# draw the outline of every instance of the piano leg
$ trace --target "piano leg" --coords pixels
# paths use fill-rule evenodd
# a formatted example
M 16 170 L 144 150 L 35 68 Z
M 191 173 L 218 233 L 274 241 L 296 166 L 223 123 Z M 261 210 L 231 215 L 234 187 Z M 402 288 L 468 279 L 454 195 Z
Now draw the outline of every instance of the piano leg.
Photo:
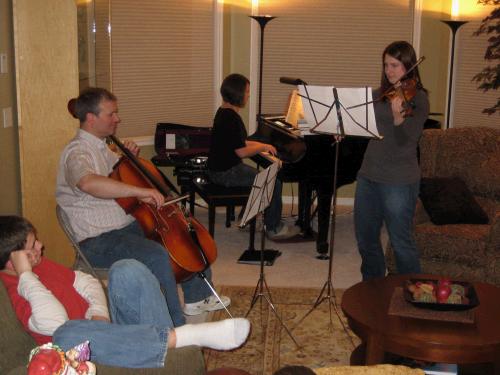
M 305 238 L 310 238 L 314 237 L 314 235 L 311 224 L 311 207 L 312 203 L 311 199 L 312 193 L 312 189 L 310 185 L 307 181 L 299 181 L 299 198 L 298 219 L 296 223 L 301 229 L 302 236 Z
M 316 185 L 317 193 L 318 205 L 317 209 L 318 219 L 318 232 L 316 244 L 317 248 L 317 252 L 321 255 L 323 254 L 327 254 L 329 249 L 328 238 L 330 220 L 331 202 L 333 193 L 332 188 L 330 184 L 322 182 Z

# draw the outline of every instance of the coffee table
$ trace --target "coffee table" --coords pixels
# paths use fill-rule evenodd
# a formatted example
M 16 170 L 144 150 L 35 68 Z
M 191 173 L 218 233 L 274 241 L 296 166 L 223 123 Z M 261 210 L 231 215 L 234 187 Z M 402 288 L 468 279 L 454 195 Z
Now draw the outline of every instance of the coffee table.
M 341 307 L 348 320 L 349 325 L 355 334 L 361 338 L 362 344 L 351 354 L 351 364 L 383 364 L 386 352 L 423 361 L 462 364 L 491 363 L 495 374 L 500 374 L 500 288 L 484 283 L 473 283 L 481 304 L 473 310 L 475 319 L 473 324 L 410 318 L 387 314 L 394 288 L 403 286 L 405 280 L 410 278 L 423 279 L 437 279 L 436 276 L 420 274 L 416 275 L 397 275 L 361 282 L 346 290 L 342 298 Z

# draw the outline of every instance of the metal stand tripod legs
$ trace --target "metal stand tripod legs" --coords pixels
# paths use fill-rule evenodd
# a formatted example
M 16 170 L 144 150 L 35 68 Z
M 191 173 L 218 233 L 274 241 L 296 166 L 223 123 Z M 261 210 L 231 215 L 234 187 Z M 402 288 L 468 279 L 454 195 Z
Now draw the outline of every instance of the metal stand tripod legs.
M 265 226 L 263 224 L 261 234 L 261 239 L 260 266 L 260 274 L 258 282 L 254 291 L 251 303 L 249 309 L 245 315 L 247 317 L 259 299 L 261 302 L 261 322 L 262 320 L 262 298 L 264 298 L 275 315 L 281 325 L 296 345 L 298 347 L 300 347 L 298 343 L 295 339 L 291 332 L 282 320 L 275 307 L 273 303 L 271 293 L 269 288 L 265 279 L 264 268 L 264 260 L 265 238 Z
M 337 179 L 337 173 L 339 153 L 339 141 L 337 140 L 335 145 L 336 149 L 335 154 L 333 187 L 333 195 L 332 200 L 333 204 L 330 222 L 330 232 L 329 253 L 328 257 L 329 263 L 327 279 L 322 288 L 320 293 L 312 307 L 300 320 L 297 325 L 301 323 L 306 317 L 326 300 L 328 301 L 329 307 L 330 326 L 333 327 L 332 312 L 332 306 L 342 325 L 344 325 L 339 313 L 332 281 L 333 265 L 333 256 L 334 240 L 336 217 L 336 199 L 337 195 L 336 191 Z
M 312 307 L 300 320 L 297 325 L 298 325 L 310 314 L 319 306 L 325 301 L 328 301 L 329 311 L 330 325 L 333 326 L 332 313 L 332 306 L 340 322 L 343 324 L 339 314 L 338 307 L 332 281 L 332 271 L 333 259 L 332 248 L 330 245 L 329 258 L 329 268 L 327 281 L 324 284 L 315 302 Z

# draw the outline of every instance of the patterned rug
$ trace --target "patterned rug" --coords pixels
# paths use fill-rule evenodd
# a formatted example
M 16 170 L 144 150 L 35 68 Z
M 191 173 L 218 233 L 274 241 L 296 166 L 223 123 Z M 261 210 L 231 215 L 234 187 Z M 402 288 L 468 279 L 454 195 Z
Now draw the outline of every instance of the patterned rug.
M 359 340 L 349 329 L 340 308 L 342 290 L 335 291 L 338 310 L 346 330 L 332 307 L 331 320 L 330 324 L 329 300 L 326 299 L 304 319 L 305 314 L 309 312 L 320 293 L 320 289 L 280 288 L 271 288 L 271 297 L 279 317 L 292 333 L 301 348 L 297 347 L 280 323 L 276 315 L 270 307 L 265 298 L 259 297 L 248 317 L 252 323 L 252 329 L 249 339 L 243 347 L 230 352 L 204 351 L 208 371 L 220 367 L 232 367 L 244 369 L 254 375 L 271 375 L 278 369 L 286 365 L 302 365 L 314 368 L 333 366 L 348 365 L 351 351 L 359 344 Z M 244 317 L 250 307 L 255 287 L 225 286 L 220 288 L 221 294 L 230 296 L 232 302 L 230 310 L 234 317 Z M 209 319 L 214 321 L 227 318 L 227 312 L 217 310 Z

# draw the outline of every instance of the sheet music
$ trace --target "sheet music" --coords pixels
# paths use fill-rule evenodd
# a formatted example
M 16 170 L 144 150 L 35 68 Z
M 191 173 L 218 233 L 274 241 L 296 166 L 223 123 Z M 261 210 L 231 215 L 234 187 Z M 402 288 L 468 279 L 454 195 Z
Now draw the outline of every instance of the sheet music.
M 373 103 L 347 110 L 346 108 L 363 103 L 367 103 L 373 101 L 372 92 L 372 88 L 366 88 L 337 88 L 339 99 L 341 106 L 341 114 L 343 122 L 345 135 L 370 137 L 371 138 L 382 138 L 377 129 Z M 309 86 L 300 85 L 299 92 L 302 98 L 305 118 L 312 129 L 316 124 L 320 124 L 313 131 L 330 134 L 342 134 L 339 123 L 335 105 L 333 86 Z
M 286 113 L 285 121 L 290 124 L 296 129 L 298 128 L 298 121 L 304 118 L 304 114 L 302 101 L 297 89 L 293 89 L 291 93 L 289 99 L 288 107 Z
M 275 162 L 263 170 L 258 173 L 255 177 L 251 192 L 250 193 L 240 225 L 242 227 L 244 226 L 260 212 L 264 212 L 264 209 L 268 207 L 272 199 L 276 177 L 280 168 L 280 162 Z

